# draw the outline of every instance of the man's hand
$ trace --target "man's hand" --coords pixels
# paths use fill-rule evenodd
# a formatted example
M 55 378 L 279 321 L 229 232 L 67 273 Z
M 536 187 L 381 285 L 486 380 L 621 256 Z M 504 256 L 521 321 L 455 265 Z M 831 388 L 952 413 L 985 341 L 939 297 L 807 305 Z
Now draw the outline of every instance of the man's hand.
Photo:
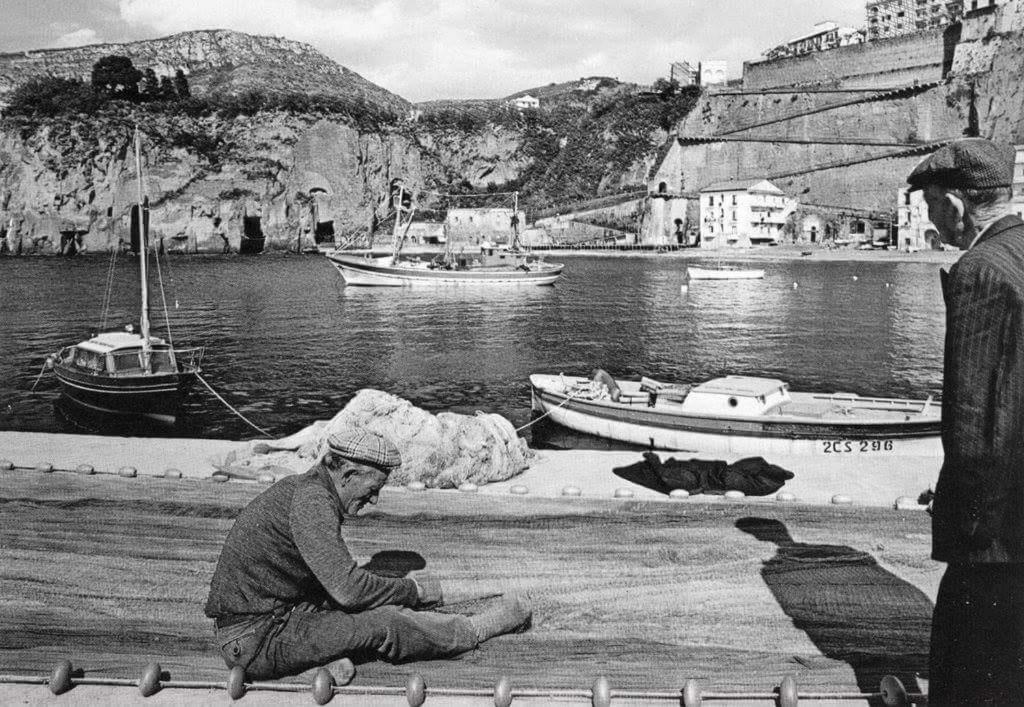
M 430 606 L 443 604 L 443 594 L 440 580 L 431 572 L 427 570 L 416 570 L 409 573 L 408 577 L 412 579 L 416 585 L 420 604 Z

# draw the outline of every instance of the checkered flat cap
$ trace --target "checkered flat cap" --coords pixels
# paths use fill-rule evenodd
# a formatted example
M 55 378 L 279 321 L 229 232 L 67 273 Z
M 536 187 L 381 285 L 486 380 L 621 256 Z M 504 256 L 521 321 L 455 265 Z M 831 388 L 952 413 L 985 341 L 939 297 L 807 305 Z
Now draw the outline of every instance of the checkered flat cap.
M 401 456 L 399 451 L 391 441 L 381 435 L 365 429 L 357 428 L 349 428 L 332 433 L 327 439 L 328 446 L 330 451 L 351 461 L 370 465 L 389 473 L 401 465 Z
M 1015 151 L 1012 147 L 981 138 L 966 138 L 948 144 L 937 150 L 918 164 L 907 179 L 912 191 L 931 185 L 953 189 L 978 189 L 1012 187 L 1015 156 Z

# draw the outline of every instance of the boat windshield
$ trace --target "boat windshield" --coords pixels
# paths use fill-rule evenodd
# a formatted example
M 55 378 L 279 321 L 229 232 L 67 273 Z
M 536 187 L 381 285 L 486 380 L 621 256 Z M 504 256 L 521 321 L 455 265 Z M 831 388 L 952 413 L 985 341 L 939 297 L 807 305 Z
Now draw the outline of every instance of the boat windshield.
M 141 373 L 143 370 L 141 349 L 118 352 L 113 354 L 113 370 L 115 374 L 126 374 Z M 158 351 L 151 351 L 150 359 L 152 373 L 175 371 L 171 360 L 169 351 Z
M 76 348 L 72 348 L 67 360 L 73 361 L 74 366 L 78 368 L 93 372 L 100 372 L 105 370 L 105 358 L 101 353 Z

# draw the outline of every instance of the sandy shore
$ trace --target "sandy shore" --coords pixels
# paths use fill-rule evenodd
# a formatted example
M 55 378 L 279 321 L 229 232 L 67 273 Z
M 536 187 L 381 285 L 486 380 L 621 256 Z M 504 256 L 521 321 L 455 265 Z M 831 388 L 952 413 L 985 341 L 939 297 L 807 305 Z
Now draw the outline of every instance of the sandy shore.
M 20 432 L 0 432 L 0 458 L 24 469 L 47 463 L 60 470 L 74 471 L 81 465 L 90 465 L 96 472 L 115 474 L 125 466 L 147 476 L 180 475 L 187 478 L 210 478 L 230 452 L 247 452 L 252 443 L 226 440 L 124 437 Z M 908 457 L 882 459 L 866 456 L 828 458 L 790 456 L 768 460 L 793 472 L 795 476 L 781 490 L 795 497 L 793 502 L 820 505 L 830 505 L 836 496 L 846 497 L 852 505 L 893 507 L 899 498 L 902 505 L 909 507 L 922 491 L 934 486 L 940 463 L 939 459 Z M 487 484 L 477 489 L 476 493 L 500 495 L 519 494 L 551 498 L 564 496 L 567 488 L 576 488 L 582 497 L 657 500 L 670 500 L 666 495 L 617 476 L 614 470 L 643 461 L 639 452 L 592 450 L 539 450 L 530 468 L 508 481 Z M 693 454 L 661 452 L 659 457 L 690 459 Z M 766 503 L 777 502 L 775 496 L 747 499 Z M 703 458 L 721 458 L 731 463 L 736 458 L 723 455 Z M 717 495 L 696 498 L 729 501 Z M 450 490 L 430 493 L 449 494 L 461 492 Z

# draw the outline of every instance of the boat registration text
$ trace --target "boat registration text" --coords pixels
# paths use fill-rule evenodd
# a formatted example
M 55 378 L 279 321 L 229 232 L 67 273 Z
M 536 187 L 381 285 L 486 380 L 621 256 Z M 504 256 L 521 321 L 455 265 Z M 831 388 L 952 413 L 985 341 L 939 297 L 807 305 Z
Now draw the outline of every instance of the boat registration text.
M 859 453 L 882 452 L 892 451 L 894 448 L 894 444 L 893 440 L 885 439 L 877 439 L 875 440 L 821 440 L 822 448 L 822 452 L 826 454 L 838 454 Z

